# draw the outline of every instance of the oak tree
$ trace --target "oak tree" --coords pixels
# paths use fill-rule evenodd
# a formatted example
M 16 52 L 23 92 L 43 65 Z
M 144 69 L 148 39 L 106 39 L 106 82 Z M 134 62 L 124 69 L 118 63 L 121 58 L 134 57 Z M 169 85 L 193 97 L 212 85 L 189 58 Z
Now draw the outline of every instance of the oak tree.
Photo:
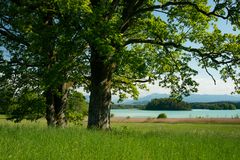
M 239 61 L 239 35 L 227 34 L 222 34 L 216 25 L 219 18 L 227 20 L 237 29 L 239 29 L 239 12 L 240 2 L 232 0 L 224 1 L 216 0 L 210 3 L 206 0 L 179 0 L 175 1 L 157 0 L 132 0 L 128 1 L 120 0 L 90 0 L 84 17 L 81 21 L 81 25 L 84 29 L 83 37 L 89 45 L 90 65 L 91 70 L 90 81 L 90 98 L 88 124 L 89 128 L 110 128 L 110 115 L 111 95 L 118 92 L 123 97 L 125 92 L 135 95 L 138 94 L 136 85 L 142 82 L 151 82 L 158 80 L 160 86 L 171 88 L 173 96 L 186 95 L 196 90 L 197 83 L 192 78 L 197 72 L 189 66 L 188 62 L 195 57 L 201 66 L 207 70 L 207 67 L 220 68 L 219 64 L 225 64 L 230 63 L 234 65 Z
M 80 30 L 75 28 L 74 22 L 71 18 L 71 13 L 62 12 L 58 5 L 52 0 L 48 1 L 44 0 L 36 0 L 32 1 L 26 0 L 3 0 L 0 4 L 1 8 L 0 23 L 1 46 L 5 48 L 5 54 L 1 54 L 1 78 L 5 80 L 9 85 L 13 87 L 13 91 L 12 95 L 16 96 L 23 91 L 30 91 L 44 96 L 46 104 L 46 118 L 49 126 L 65 126 L 66 122 L 65 113 L 68 94 L 69 89 L 77 83 L 73 78 L 79 68 L 81 68 L 81 62 L 83 58 L 79 55 L 85 48 L 85 43 L 79 40 L 77 34 Z

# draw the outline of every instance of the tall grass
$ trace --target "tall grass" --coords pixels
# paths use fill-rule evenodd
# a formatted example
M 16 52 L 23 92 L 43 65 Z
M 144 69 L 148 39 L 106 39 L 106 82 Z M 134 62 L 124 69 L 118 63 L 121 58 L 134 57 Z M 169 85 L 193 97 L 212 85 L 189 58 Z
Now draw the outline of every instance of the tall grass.
M 154 159 L 159 160 L 165 160 L 180 159 L 184 160 L 203 159 L 221 160 L 223 159 L 230 160 L 239 159 L 240 155 L 240 125 L 220 124 L 172 124 L 150 123 L 119 123 L 113 124 L 113 129 L 109 131 L 88 130 L 82 127 L 72 126 L 64 129 L 58 128 L 48 128 L 44 125 L 40 125 L 37 123 L 14 125 L 10 123 L 0 123 L 0 159 L 34 160 L 43 159 L 47 159 L 66 160 L 70 159 L 91 160 L 150 160 Z

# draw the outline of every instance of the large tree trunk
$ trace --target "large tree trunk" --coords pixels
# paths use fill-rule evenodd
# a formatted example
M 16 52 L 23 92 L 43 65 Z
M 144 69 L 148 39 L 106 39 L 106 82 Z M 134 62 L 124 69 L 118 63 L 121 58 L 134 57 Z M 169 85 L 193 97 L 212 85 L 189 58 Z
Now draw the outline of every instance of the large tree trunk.
M 63 83 L 65 84 L 59 86 L 58 89 L 58 93 L 54 96 L 55 106 L 54 105 L 55 109 L 55 114 L 56 126 L 59 127 L 66 127 L 67 123 L 67 120 L 65 114 L 67 104 L 68 92 L 68 88 L 66 87 L 66 83 Z
M 111 95 L 111 80 L 112 72 L 113 68 L 111 64 L 110 64 L 102 57 L 94 51 L 94 53 L 92 53 L 91 60 L 91 89 L 90 100 L 88 118 L 88 128 L 110 129 L 110 115 Z
M 63 85 L 59 85 L 57 89 L 49 89 L 47 90 L 45 95 L 46 97 L 46 105 L 47 103 L 46 112 L 46 118 L 48 126 L 55 127 L 55 126 L 60 127 L 65 127 L 67 124 L 67 120 L 65 116 L 65 114 L 67 103 L 68 94 L 69 86 L 68 87 L 67 83 L 63 83 Z
M 55 116 L 54 97 L 53 91 L 50 89 L 48 89 L 45 94 L 46 98 L 46 115 L 47 125 L 51 127 L 54 127 L 56 125 Z
M 47 30 L 52 27 L 53 23 L 53 15 L 49 13 L 48 12 L 44 18 L 43 16 L 43 21 L 45 26 L 41 31 L 39 34 L 43 37 L 42 38 L 44 37 L 45 41 L 43 41 L 42 46 L 42 52 L 46 52 L 48 56 L 47 62 L 47 66 L 46 71 L 51 71 L 54 63 L 55 63 L 56 59 L 56 57 L 54 54 L 54 39 L 50 36 L 53 36 L 50 34 L 46 35 L 46 30 Z M 46 84 L 44 85 L 48 86 L 48 88 L 45 93 L 46 99 L 46 118 L 48 126 L 56 126 L 55 113 L 55 98 L 54 98 L 56 93 L 55 88 L 52 84 L 49 85 L 50 82 L 51 84 L 51 79 L 48 78 L 51 76 L 47 75 L 50 73 L 46 73 L 48 74 L 43 77 L 45 78 L 44 80 Z

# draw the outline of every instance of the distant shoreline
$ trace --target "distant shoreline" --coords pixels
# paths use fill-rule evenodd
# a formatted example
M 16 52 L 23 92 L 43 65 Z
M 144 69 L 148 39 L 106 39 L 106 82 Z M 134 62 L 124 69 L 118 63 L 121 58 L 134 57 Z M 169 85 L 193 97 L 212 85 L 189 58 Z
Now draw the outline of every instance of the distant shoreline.
M 161 119 L 151 118 L 135 118 L 117 117 L 112 117 L 111 120 L 111 122 L 118 123 L 153 123 L 219 123 L 240 124 L 240 118 L 165 118 Z

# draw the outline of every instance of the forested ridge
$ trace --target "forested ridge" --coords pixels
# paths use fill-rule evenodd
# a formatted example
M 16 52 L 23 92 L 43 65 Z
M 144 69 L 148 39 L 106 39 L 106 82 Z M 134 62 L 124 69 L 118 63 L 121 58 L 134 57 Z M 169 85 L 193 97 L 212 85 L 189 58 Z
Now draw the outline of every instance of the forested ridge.
M 158 99 L 154 99 L 150 101 L 147 105 L 132 105 L 118 104 L 114 104 L 112 105 L 112 109 L 134 109 L 153 110 L 182 110 L 201 109 L 220 110 L 231 110 L 240 109 L 240 102 L 229 102 L 225 101 L 221 102 L 200 102 L 190 103 L 179 101 L 175 100 L 177 99 L 167 98 L 162 98 Z

